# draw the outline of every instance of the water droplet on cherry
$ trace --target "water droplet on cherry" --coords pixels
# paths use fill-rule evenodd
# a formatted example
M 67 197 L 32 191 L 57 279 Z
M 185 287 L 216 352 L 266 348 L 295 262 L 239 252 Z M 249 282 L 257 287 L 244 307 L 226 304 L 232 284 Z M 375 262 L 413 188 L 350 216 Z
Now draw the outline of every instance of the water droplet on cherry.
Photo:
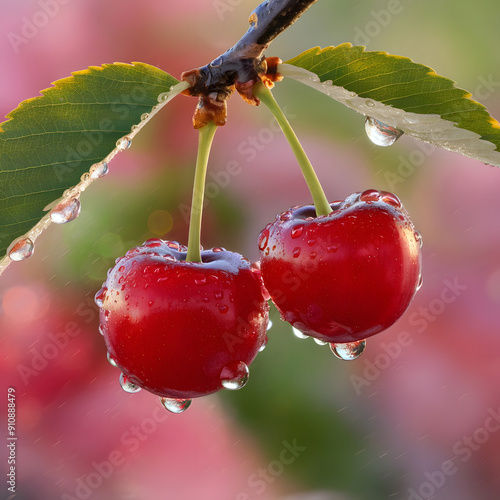
M 366 345 L 366 340 L 359 341 L 344 343 L 330 343 L 330 347 L 333 354 L 340 359 L 348 361 L 356 359 L 364 352 Z
M 96 304 L 98 307 L 102 307 L 103 305 L 103 303 L 106 297 L 107 287 L 102 287 L 95 295 L 94 300 Z
M 111 356 L 109 352 L 107 352 L 107 359 L 109 363 L 110 364 L 114 367 L 118 367 L 118 365 L 114 359 Z
M 304 228 L 304 225 L 300 224 L 301 225 L 294 226 L 291 231 L 291 237 L 293 238 L 297 238 L 301 236 L 303 232 Z
M 34 244 L 32 240 L 28 238 L 21 237 L 13 241 L 9 246 L 7 250 L 7 254 L 11 260 L 16 261 L 22 261 L 28 258 L 33 254 L 34 250 Z
M 265 229 L 259 234 L 258 245 L 259 249 L 262 251 L 265 249 L 268 243 L 269 239 L 269 230 Z
M 327 343 L 328 342 L 315 338 L 313 338 L 314 342 L 319 345 L 322 346 L 326 345 Z
M 131 393 L 135 393 L 140 391 L 141 389 L 140 387 L 130 381 L 127 376 L 125 376 L 122 372 L 119 379 L 122 389 L 126 392 Z
M 309 337 L 303 333 L 298 329 L 292 326 L 292 329 L 293 333 L 297 338 L 302 339 L 306 339 Z
M 77 218 L 80 213 L 81 205 L 79 195 L 77 195 L 63 200 L 59 203 L 51 210 L 50 215 L 52 222 L 59 224 L 62 224 L 70 222 Z
M 423 285 L 423 278 L 422 274 L 420 274 L 419 279 L 417 286 L 416 291 L 419 291 Z
M 161 397 L 160 401 L 164 408 L 173 413 L 178 414 L 183 412 L 189 408 L 193 400 L 187 399 L 178 399 Z
M 225 388 L 229 390 L 237 390 L 242 388 L 247 383 L 249 376 L 249 368 L 244 362 L 240 361 L 238 362 L 232 362 L 225 365 L 220 374 L 221 385 Z
M 385 147 L 390 146 L 396 142 L 403 134 L 402 131 L 379 121 L 373 118 L 368 116 L 365 122 L 365 130 L 368 137 L 375 145 Z
M 292 255 L 294 258 L 298 258 L 299 257 L 301 252 L 301 248 L 299 247 L 295 247 L 293 250 Z

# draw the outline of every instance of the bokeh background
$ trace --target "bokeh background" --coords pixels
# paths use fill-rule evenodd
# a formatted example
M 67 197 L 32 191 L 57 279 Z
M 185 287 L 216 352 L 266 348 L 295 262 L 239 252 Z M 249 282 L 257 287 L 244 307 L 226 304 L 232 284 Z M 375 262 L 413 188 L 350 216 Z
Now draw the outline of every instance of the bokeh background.
M 3 434 L 6 427 L 7 387 L 15 387 L 17 398 L 17 500 L 89 499 L 322 500 L 491 500 L 500 497 L 500 170 L 404 137 L 387 150 L 372 145 L 364 134 L 363 117 L 295 82 L 284 81 L 274 93 L 286 111 L 332 201 L 368 188 L 388 189 L 399 195 L 423 237 L 423 285 L 406 314 L 389 330 L 368 342 L 367 351 L 355 362 L 342 362 L 311 340 L 297 340 L 273 310 L 269 344 L 252 365 L 249 384 L 238 393 L 223 393 L 195 401 L 186 414 L 169 415 L 149 393 L 127 394 L 119 388 L 117 370 L 107 363 L 93 298 L 114 260 L 129 248 L 155 236 L 185 242 L 197 137 L 190 124 L 195 99 L 177 97 L 135 140 L 131 148 L 110 163 L 110 173 L 82 195 L 82 214 L 69 225 L 52 227 L 37 241 L 35 254 L 28 261 L 12 265 L 0 279 L 1 406 Z M 254 0 L 131 1 L 68 0 L 0 0 L 1 116 L 57 79 L 89 66 L 118 61 L 145 61 L 179 77 L 181 72 L 207 63 L 235 42 L 247 27 L 248 15 L 258 3 Z M 360 2 L 319 0 L 301 20 L 274 42 L 268 53 L 286 60 L 311 47 L 333 45 L 348 41 L 406 56 L 429 65 L 471 92 L 498 118 L 500 114 L 499 6 L 497 0 L 480 0 L 474 4 L 452 0 L 382 0 Z M 252 108 L 234 96 L 229 103 L 229 122 L 217 134 L 209 167 L 211 192 L 204 217 L 203 242 L 206 247 L 223 246 L 257 259 L 257 234 L 278 212 L 310 200 L 301 175 L 283 138 L 271 129 L 272 119 L 266 109 Z M 22 36 L 23 25 L 37 18 L 40 25 L 22 44 L 12 44 L 12 34 Z M 223 174 L 234 159 L 242 168 L 236 176 Z M 8 497 L 4 480 L 1 497 Z

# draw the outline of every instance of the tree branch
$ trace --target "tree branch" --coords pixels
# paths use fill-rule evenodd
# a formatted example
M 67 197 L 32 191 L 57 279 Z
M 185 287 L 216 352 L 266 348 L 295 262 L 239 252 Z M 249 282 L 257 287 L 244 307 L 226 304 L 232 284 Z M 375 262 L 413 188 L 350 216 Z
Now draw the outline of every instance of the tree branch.
M 234 46 L 205 66 L 182 73 L 181 79 L 190 85 L 189 89 L 183 92 L 187 95 L 200 96 L 200 102 L 194 118 L 195 127 L 199 128 L 205 124 L 207 119 L 213 121 L 218 125 L 223 125 L 225 121 L 225 101 L 231 94 L 235 87 L 249 103 L 258 104 L 258 99 L 253 96 L 251 89 L 254 83 L 258 81 L 259 76 L 266 73 L 267 69 L 263 54 L 275 37 L 294 23 L 316 0 L 266 0 L 253 11 L 249 18 L 250 28 Z M 197 114 L 203 114 L 202 118 L 197 121 Z

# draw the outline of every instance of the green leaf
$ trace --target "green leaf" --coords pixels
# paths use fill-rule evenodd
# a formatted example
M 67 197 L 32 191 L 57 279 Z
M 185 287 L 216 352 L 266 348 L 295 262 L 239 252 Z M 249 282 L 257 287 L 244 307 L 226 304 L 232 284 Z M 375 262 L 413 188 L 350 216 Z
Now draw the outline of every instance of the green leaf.
M 364 47 L 345 43 L 336 47 L 312 48 L 278 67 L 280 74 L 294 78 L 326 94 L 362 114 L 371 117 L 419 139 L 495 166 L 500 166 L 500 123 L 489 114 L 485 107 L 472 99 L 470 93 L 456 87 L 453 81 L 438 75 L 429 67 L 415 63 L 411 59 L 382 52 L 367 52 Z
M 53 83 L 53 87 L 41 91 L 42 95 L 25 101 L 7 116 L 8 120 L 0 124 L 0 255 L 4 254 L 11 241 L 31 230 L 46 214 L 44 208 L 62 196 L 65 190 L 81 183 L 80 179 L 95 164 L 112 159 L 118 150 L 116 144 L 124 136 L 131 138 L 168 100 L 183 89 L 170 90 L 179 81 L 158 68 L 142 63 L 125 64 L 115 63 L 76 72 L 72 76 Z M 87 187 L 88 181 L 79 191 Z

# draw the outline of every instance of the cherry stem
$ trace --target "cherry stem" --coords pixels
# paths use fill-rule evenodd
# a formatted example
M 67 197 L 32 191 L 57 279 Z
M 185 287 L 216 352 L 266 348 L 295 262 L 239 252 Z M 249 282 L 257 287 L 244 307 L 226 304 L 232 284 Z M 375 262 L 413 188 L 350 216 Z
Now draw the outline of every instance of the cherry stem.
M 254 86 L 254 95 L 260 99 L 272 113 L 284 134 L 297 160 L 313 200 L 317 216 L 326 215 L 330 214 L 332 210 L 317 176 L 303 148 L 284 114 L 270 91 L 261 81 Z
M 192 199 L 189 227 L 188 244 L 188 249 L 186 259 L 187 262 L 201 262 L 201 251 L 200 247 L 201 239 L 201 226 L 204 198 L 206 175 L 209 156 L 212 143 L 217 127 L 213 122 L 211 122 L 199 129 L 199 139 Z

